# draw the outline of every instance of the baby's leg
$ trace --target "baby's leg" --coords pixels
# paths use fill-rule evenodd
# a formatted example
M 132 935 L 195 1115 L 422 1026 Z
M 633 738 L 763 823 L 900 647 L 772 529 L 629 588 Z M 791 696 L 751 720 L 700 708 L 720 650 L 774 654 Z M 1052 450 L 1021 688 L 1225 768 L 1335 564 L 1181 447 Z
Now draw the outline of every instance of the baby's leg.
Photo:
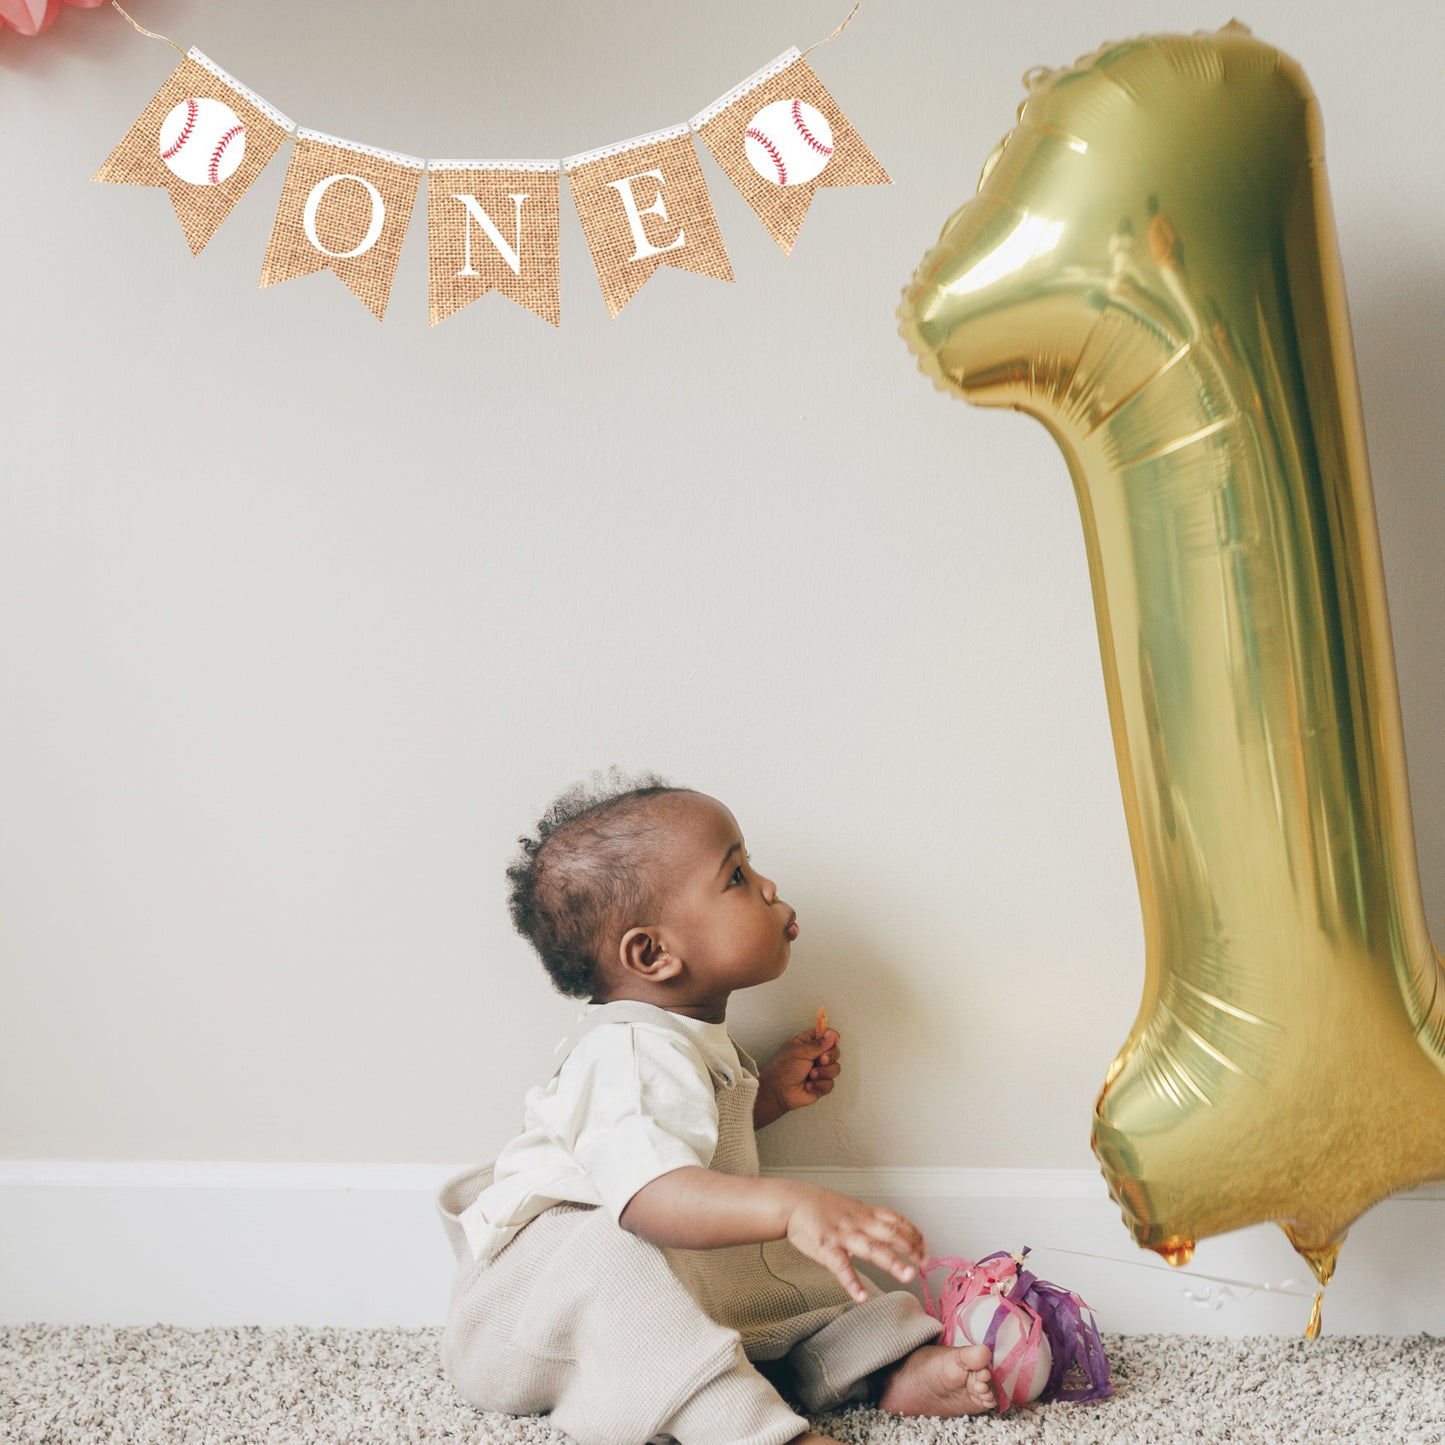
M 738 1333 L 711 1320 L 677 1279 L 661 1250 L 626 1232 L 600 1208 L 559 1204 L 528 1224 L 489 1266 L 461 1273 L 441 1345 L 444 1369 L 466 1398 L 480 1408 L 520 1415 L 546 1413 L 550 1424 L 582 1445 L 631 1445 L 666 1434 L 685 1445 L 784 1445 L 807 1430 L 808 1421 L 793 1411 L 747 1359 Z
M 801 1439 L 814 1440 L 822 1438 L 807 1434 L 809 1422 L 792 1411 L 778 1393 L 747 1358 L 739 1342 L 732 1367 L 704 1384 L 664 1426 L 662 1433 L 685 1445 L 783 1445 Z
M 884 1373 L 940 1335 L 941 1324 L 926 1314 L 916 1298 L 902 1289 L 875 1293 L 864 1303 L 853 1305 L 821 1329 L 795 1343 L 785 1358 L 792 1372 L 792 1391 L 806 1411 L 818 1413 L 853 1403 L 875 1402 Z

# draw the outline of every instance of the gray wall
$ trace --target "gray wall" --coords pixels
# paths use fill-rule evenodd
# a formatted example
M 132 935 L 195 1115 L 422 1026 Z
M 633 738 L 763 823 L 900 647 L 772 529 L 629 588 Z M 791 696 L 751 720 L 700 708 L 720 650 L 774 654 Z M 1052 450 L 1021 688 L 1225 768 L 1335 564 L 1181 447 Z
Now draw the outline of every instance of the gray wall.
M 255 289 L 288 153 L 274 161 L 201 256 L 192 260 L 163 193 L 88 181 L 177 59 L 108 12 L 68 11 L 40 41 L 0 36 L 0 801 L 0 1156 L 19 1158 L 443 1161 L 487 1157 L 511 1135 L 577 1005 L 558 997 L 505 918 L 503 866 L 552 794 L 597 766 L 649 767 L 725 799 L 804 928 L 785 977 L 735 1001 L 729 1021 L 748 1048 L 764 1053 L 825 1004 L 844 1037 L 847 1073 L 833 1098 L 765 1135 L 768 1163 L 1087 1167 L 1091 1100 L 1136 1010 L 1143 970 L 1138 905 L 1112 754 L 1080 526 L 1062 459 L 1036 423 L 949 402 L 920 377 L 894 329 L 899 291 L 1013 118 L 1026 68 L 1069 62 L 1111 37 L 1224 23 L 1230 13 L 1174 3 L 975 5 L 870 0 L 844 36 L 809 59 L 896 181 L 894 187 L 820 192 L 792 256 L 784 257 L 705 155 L 735 285 L 665 270 L 609 321 L 564 185 L 561 331 L 494 296 L 429 330 L 422 198 L 382 325 L 330 275 Z M 143 0 L 139 20 L 203 51 L 305 126 L 417 155 L 562 156 L 683 120 L 786 47 L 819 39 L 843 16 L 842 0 L 716 5 L 311 5 Z M 1427 905 L 1445 928 L 1445 753 L 1433 724 L 1445 681 L 1438 337 L 1445 328 L 1437 11 L 1420 3 L 1323 13 L 1305 0 L 1259 0 L 1243 20 L 1301 60 L 1322 101 L 1375 473 Z

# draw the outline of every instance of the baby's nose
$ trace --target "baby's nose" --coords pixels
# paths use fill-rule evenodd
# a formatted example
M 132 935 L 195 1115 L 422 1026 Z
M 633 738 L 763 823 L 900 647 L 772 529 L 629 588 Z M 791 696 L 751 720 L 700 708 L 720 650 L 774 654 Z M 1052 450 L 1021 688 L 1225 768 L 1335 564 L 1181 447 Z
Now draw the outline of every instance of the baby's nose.
M 759 875 L 759 881 L 761 892 L 767 903 L 771 904 L 777 899 L 777 888 L 775 883 L 765 876 Z

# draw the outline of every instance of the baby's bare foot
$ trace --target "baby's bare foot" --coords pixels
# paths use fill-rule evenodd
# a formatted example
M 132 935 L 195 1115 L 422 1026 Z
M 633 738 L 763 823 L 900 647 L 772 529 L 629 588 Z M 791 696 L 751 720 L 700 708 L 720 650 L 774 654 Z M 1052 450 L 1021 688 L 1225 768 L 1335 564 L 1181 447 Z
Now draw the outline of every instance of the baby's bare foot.
M 789 1445 L 842 1445 L 837 1441 L 832 1437 L 827 1437 L 811 1433 L 806 1433 L 795 1438 Z
M 989 1368 L 991 1356 L 987 1346 L 975 1345 L 956 1347 L 923 1345 L 909 1354 L 885 1380 L 879 1402 L 882 1410 L 906 1416 L 956 1417 L 986 1412 L 996 1405 Z

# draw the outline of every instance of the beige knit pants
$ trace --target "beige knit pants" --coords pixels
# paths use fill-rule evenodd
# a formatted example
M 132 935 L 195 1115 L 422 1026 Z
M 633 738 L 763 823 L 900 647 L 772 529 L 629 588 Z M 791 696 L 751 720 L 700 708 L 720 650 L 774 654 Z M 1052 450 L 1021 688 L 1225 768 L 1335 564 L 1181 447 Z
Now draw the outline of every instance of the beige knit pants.
M 865 1303 L 852 1305 L 759 1370 L 744 1350 L 739 1331 L 710 1319 L 679 1279 L 664 1251 L 623 1230 L 603 1208 L 559 1204 L 535 1219 L 491 1262 L 459 1269 L 441 1342 L 442 1369 L 464 1397 L 479 1408 L 521 1415 L 542 1413 L 581 1445 L 635 1445 L 669 1436 L 684 1445 L 782 1445 L 808 1431 L 808 1420 L 786 1404 L 775 1380 L 810 1414 L 872 1398 L 871 1375 L 939 1336 L 940 1327 L 905 1290 L 876 1293 Z
M 441 1346 L 442 1365 L 463 1397 L 483 1409 L 522 1415 L 549 1411 L 551 1422 L 583 1445 L 638 1445 L 668 1436 L 684 1445 L 783 1445 L 807 1431 L 809 1422 L 785 1403 L 779 1385 L 808 1412 L 871 1398 L 871 1375 L 938 1337 L 942 1329 L 905 1290 L 889 1290 L 855 1304 L 835 1277 L 784 1240 L 707 1250 L 662 1249 L 627 1232 L 604 1207 L 571 1203 L 554 1205 L 525 1225 L 493 1259 L 478 1263 L 472 1259 L 459 1216 L 492 1180 L 488 1164 L 449 1180 L 436 1203 L 459 1263 Z M 759 1166 L 752 1120 L 758 1082 L 756 1063 L 739 1048 L 743 1076 L 711 1057 L 720 1135 L 710 1168 L 736 1176 L 757 1177 Z M 688 1034 L 663 1011 L 642 1005 L 608 1005 L 582 1029 L 626 1016 Z

